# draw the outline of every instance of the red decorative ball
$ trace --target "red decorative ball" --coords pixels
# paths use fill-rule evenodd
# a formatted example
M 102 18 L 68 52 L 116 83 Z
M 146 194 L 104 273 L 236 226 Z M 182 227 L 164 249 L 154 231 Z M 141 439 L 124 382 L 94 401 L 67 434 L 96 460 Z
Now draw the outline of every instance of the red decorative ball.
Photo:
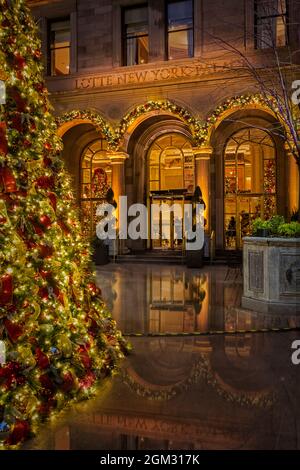
M 53 176 L 40 176 L 36 181 L 36 186 L 43 189 L 48 189 L 53 188 L 55 181 Z
M 21 54 L 16 54 L 14 60 L 15 65 L 20 69 L 23 69 L 25 67 L 26 63 L 26 62 L 25 58 L 20 55 Z
M 46 168 L 51 166 L 52 162 L 52 159 L 46 156 L 43 159 L 44 168 L 45 166 Z
M 42 369 L 46 369 L 50 366 L 50 362 L 48 357 L 40 348 L 36 348 L 36 353 L 37 365 Z
M 23 145 L 25 148 L 29 148 L 33 145 L 32 144 L 28 139 L 24 139 L 23 144 Z
M 52 223 L 50 217 L 46 215 L 42 215 L 39 219 L 40 224 L 44 227 L 46 228 L 50 227 L 50 226 Z
M 6 155 L 8 151 L 8 146 L 6 130 L 7 130 L 5 122 L 0 122 L 0 154 Z
M 48 197 L 50 201 L 51 205 L 52 206 L 54 211 L 56 211 L 57 205 L 57 198 L 55 194 L 56 193 L 51 192 L 49 194 L 48 192 Z
M 4 322 L 3 322 L 6 329 L 7 333 L 10 338 L 12 342 L 16 342 L 18 339 L 23 333 L 23 328 L 18 325 L 19 324 L 14 323 L 7 319 L 5 319 Z
M 21 133 L 23 130 L 23 126 L 22 117 L 21 113 L 15 113 L 12 119 L 12 127 L 17 130 L 17 131 Z
M 2 192 L 7 193 L 14 193 L 18 191 L 16 180 L 11 169 L 7 167 L 3 167 L 2 169 L 0 166 L 0 192 L 2 186 Z
M 44 144 L 44 148 L 49 151 L 53 148 L 52 147 L 51 143 L 47 142 Z
M 13 278 L 11 274 L 8 273 L 0 277 L 0 306 L 2 306 L 13 303 L 12 302 L 13 290 Z
M 15 425 L 14 423 L 13 431 L 5 442 L 6 444 L 11 445 L 15 445 L 26 439 L 29 435 L 30 431 L 30 427 L 28 422 L 23 420 L 16 420 Z
M 53 247 L 49 245 L 45 245 L 41 244 L 42 245 L 39 245 L 40 254 L 41 258 L 48 258 L 52 256 L 54 252 L 54 251 Z
M 63 374 L 63 377 L 62 377 L 64 381 L 61 387 L 64 392 L 69 392 L 74 388 L 75 384 L 73 375 L 69 372 L 67 372 Z
M 40 49 L 36 49 L 33 54 L 35 58 L 40 59 L 42 55 L 42 53 Z

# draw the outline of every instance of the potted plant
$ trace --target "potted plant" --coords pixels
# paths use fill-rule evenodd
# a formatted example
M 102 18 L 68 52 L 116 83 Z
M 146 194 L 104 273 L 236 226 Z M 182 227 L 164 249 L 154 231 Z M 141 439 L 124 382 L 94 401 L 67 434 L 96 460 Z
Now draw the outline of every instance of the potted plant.
M 284 237 L 296 238 L 300 237 L 300 223 L 296 221 L 292 221 L 289 223 L 282 223 L 278 228 L 278 235 Z
M 265 221 L 260 218 L 258 218 L 254 220 L 252 227 L 252 231 L 254 236 L 261 237 L 269 237 L 271 233 L 271 227 L 270 222 L 269 220 Z

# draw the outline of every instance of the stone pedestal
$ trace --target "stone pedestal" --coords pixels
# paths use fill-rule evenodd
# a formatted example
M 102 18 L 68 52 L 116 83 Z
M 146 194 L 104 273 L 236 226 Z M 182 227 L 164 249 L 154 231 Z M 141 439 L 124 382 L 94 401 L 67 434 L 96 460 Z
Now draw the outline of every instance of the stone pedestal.
M 287 314 L 291 315 L 296 314 L 300 314 L 300 238 L 273 238 L 245 237 L 243 240 L 243 272 L 244 288 L 242 300 L 242 307 L 260 312 L 277 314 L 282 315 Z

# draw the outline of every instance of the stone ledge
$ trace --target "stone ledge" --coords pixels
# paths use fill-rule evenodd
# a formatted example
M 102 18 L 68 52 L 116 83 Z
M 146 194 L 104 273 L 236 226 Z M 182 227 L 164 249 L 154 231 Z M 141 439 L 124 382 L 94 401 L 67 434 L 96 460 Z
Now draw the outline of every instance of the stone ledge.
M 248 297 L 242 296 L 242 308 L 257 312 L 270 314 L 287 315 L 300 315 L 300 303 L 298 302 L 292 303 L 268 301 L 260 300 Z
M 294 247 L 292 246 L 300 247 L 300 237 L 298 238 L 275 237 L 274 237 L 244 237 L 243 239 L 243 243 L 248 245 L 251 244 L 255 243 L 256 245 L 269 246 L 283 246 Z

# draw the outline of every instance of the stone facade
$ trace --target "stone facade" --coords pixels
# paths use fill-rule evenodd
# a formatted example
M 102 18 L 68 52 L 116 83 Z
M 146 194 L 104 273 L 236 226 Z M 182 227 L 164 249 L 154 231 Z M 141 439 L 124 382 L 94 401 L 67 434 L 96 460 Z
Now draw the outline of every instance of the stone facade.
M 148 202 L 147 174 L 148 168 L 147 153 L 154 140 L 163 134 L 174 133 L 186 136 L 195 151 L 195 185 L 200 185 L 207 205 L 206 215 L 208 222 L 206 229 L 215 233 L 217 249 L 222 250 L 225 244 L 224 225 L 224 148 L 231 135 L 247 126 L 270 130 L 277 124 L 273 114 L 257 103 L 234 107 L 219 118 L 211 128 L 206 146 L 202 146 L 200 152 L 191 123 L 193 118 L 202 123 L 222 104 L 233 97 L 256 93 L 256 87 L 249 75 L 237 66 L 237 56 L 229 52 L 219 38 L 242 49 L 256 63 L 266 65 L 270 59 L 270 51 L 255 50 L 253 37 L 254 23 L 254 1 L 226 0 L 203 1 L 194 0 L 194 48 L 193 57 L 177 60 L 166 60 L 166 23 L 164 2 L 157 0 L 148 0 L 149 40 L 149 60 L 147 64 L 132 66 L 122 66 L 122 8 L 141 4 L 139 0 L 61 0 L 47 1 L 28 1 L 40 25 L 45 63 L 49 59 L 47 47 L 48 31 L 47 25 L 50 20 L 68 16 L 71 23 L 70 75 L 47 77 L 47 84 L 56 115 L 62 117 L 75 111 L 79 111 L 73 119 L 62 120 L 59 131 L 65 145 L 63 157 L 74 181 L 74 188 L 79 192 L 81 178 L 80 168 L 83 151 L 89 144 L 101 136 L 107 139 L 106 128 L 122 130 L 117 149 L 110 149 L 121 154 L 121 161 L 112 166 L 115 196 L 126 193 L 129 203 Z M 289 157 L 283 141 L 279 136 L 274 136 L 277 165 L 277 212 L 288 216 L 296 206 L 299 188 L 293 159 Z M 290 17 L 289 42 L 292 49 L 299 50 L 299 39 L 300 11 L 295 0 L 289 0 L 289 13 Z M 155 102 L 166 101 L 184 111 L 178 114 L 170 109 L 151 109 L 139 114 L 138 109 L 150 101 Z M 102 119 L 102 125 L 96 123 L 85 113 L 88 109 Z M 143 241 L 134 243 L 135 250 L 149 248 Z M 133 111 L 133 118 L 124 125 L 124 116 Z M 280 54 L 288 53 L 287 48 L 281 48 Z M 299 57 L 295 54 L 295 61 L 300 64 Z M 290 188 L 288 198 L 286 194 L 286 187 Z M 182 117 L 186 110 L 188 120 Z M 296 76 L 300 73 L 296 66 Z M 114 155 L 115 163 L 119 156 Z

